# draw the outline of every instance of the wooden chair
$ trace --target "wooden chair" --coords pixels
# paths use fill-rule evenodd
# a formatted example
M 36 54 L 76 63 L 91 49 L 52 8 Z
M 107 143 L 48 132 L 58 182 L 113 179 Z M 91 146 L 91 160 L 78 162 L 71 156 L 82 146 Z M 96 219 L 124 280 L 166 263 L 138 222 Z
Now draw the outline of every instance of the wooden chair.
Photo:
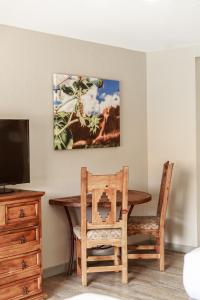
M 122 272 L 122 282 L 126 285 L 128 276 L 127 269 L 127 224 L 128 202 L 128 167 L 124 167 L 121 171 L 113 175 L 91 175 L 84 166 L 81 169 L 81 227 L 74 227 L 74 233 L 76 237 L 77 261 L 77 273 L 82 275 L 82 285 L 87 286 L 87 274 L 95 272 L 105 272 L 109 271 Z M 103 245 L 109 245 L 113 247 L 114 251 L 113 255 L 88 256 L 87 250 L 93 248 Z M 86 212 L 87 208 L 87 193 L 92 192 L 92 211 L 91 222 L 87 220 Z M 122 202 L 121 219 L 117 218 L 116 200 L 117 192 L 122 192 Z M 104 261 L 113 261 L 115 265 L 103 266 L 88 266 L 88 262 L 95 262 Z M 101 215 L 102 200 L 105 207 L 105 197 L 108 211 L 106 217 Z M 121 247 L 121 264 L 119 260 L 119 251 Z
M 136 250 L 132 253 L 128 254 L 128 259 L 160 259 L 160 271 L 164 271 L 165 267 L 164 258 L 165 253 L 164 246 L 165 222 L 169 195 L 172 173 L 174 164 L 167 161 L 163 166 L 163 171 L 160 189 L 159 199 L 158 203 L 157 212 L 157 216 L 133 216 L 129 218 L 128 223 L 128 236 L 139 234 L 149 235 L 154 237 L 155 241 L 154 245 L 129 245 L 128 248 L 130 250 Z M 147 250 L 156 250 L 151 253 L 144 253 Z

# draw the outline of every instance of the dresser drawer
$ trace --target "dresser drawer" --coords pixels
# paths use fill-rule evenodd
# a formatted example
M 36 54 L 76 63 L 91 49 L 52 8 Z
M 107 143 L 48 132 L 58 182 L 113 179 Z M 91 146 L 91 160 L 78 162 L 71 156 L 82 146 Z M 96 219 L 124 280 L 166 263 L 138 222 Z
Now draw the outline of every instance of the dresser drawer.
M 34 227 L 32 228 L 14 231 L 8 233 L 0 234 L 0 246 L 1 244 L 0 251 L 0 259 L 7 256 L 20 254 L 24 252 L 30 252 L 35 250 L 39 248 L 40 238 L 39 228 L 38 227 Z
M 8 258 L 0 259 L 0 284 L 4 284 L 16 280 L 15 277 L 16 276 L 21 279 L 22 278 L 26 276 L 27 278 L 31 271 L 32 273 L 30 274 L 34 275 L 36 274 L 34 273 L 40 271 L 41 263 L 41 255 L 39 251 L 35 252 L 34 252 L 24 255 L 20 255 L 10 258 Z
M 40 213 L 40 200 L 36 198 L 34 200 L 30 201 L 26 201 L 26 199 L 15 201 L 14 203 L 10 202 L 0 204 L 0 232 L 9 230 L 10 229 L 22 228 L 27 227 L 39 225 Z
M 22 222 L 26 220 L 34 219 L 38 217 L 38 209 L 39 201 L 35 200 L 37 201 L 26 203 L 10 204 L 6 206 L 6 212 L 7 210 L 6 217 L 6 223 L 8 224 Z
M 11 284 L 0 286 L 0 300 L 18 300 L 33 296 L 41 292 L 41 276 L 35 276 L 37 277 L 32 277 L 24 280 L 16 281 Z

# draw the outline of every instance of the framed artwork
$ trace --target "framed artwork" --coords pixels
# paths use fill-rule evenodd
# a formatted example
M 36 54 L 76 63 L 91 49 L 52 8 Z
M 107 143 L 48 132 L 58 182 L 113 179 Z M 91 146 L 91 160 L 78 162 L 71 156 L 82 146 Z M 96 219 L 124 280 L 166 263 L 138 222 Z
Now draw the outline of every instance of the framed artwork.
M 54 150 L 61 150 L 87 148 L 99 148 L 120 146 L 120 92 L 119 81 L 114 80 L 100 79 L 91 77 L 65 74 L 53 74 L 53 97 L 54 119 Z

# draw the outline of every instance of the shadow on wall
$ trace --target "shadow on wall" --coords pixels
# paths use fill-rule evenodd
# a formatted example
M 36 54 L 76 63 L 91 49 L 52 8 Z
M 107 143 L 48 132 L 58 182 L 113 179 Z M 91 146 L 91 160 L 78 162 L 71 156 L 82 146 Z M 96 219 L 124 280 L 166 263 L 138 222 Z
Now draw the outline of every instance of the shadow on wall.
M 166 240 L 169 242 L 173 242 L 182 238 L 184 233 L 184 228 L 183 224 L 185 223 L 185 217 L 187 209 L 190 204 L 190 200 L 189 191 L 188 192 L 189 184 L 188 186 L 190 176 L 189 172 L 185 169 L 180 167 L 175 164 L 175 166 L 172 179 L 172 186 L 169 201 L 167 217 L 166 226 Z
M 155 189 L 150 189 L 152 190 L 148 191 L 152 196 L 152 200 L 149 202 L 141 204 L 135 206 L 133 210 L 132 215 L 137 216 L 156 216 L 157 212 L 158 201 L 159 195 L 159 191 L 160 185 L 159 187 L 160 182 L 157 183 Z

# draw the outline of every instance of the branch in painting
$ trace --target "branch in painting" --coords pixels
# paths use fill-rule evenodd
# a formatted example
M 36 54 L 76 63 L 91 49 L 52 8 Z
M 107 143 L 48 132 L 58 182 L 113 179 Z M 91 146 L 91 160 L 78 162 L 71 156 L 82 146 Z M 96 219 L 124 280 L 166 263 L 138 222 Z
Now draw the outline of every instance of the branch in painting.
M 59 86 L 59 100 L 57 93 L 58 89 L 54 88 L 55 101 L 54 108 L 54 148 L 60 150 L 65 149 L 94 147 L 105 146 L 115 146 L 119 145 L 120 137 L 119 114 L 119 103 L 113 105 L 108 98 L 108 103 L 102 100 L 96 98 L 100 90 L 104 88 L 104 81 L 100 79 L 71 75 L 68 79 L 63 80 L 62 75 L 57 76 L 61 78 L 61 82 L 55 82 L 55 86 Z M 91 108 L 96 105 L 103 107 L 102 111 L 94 110 L 93 113 L 85 109 L 85 105 L 89 105 Z M 107 84 L 114 84 L 114 81 L 106 80 Z M 117 82 L 117 93 L 119 82 Z M 109 95 L 112 99 L 115 96 Z M 112 90 L 112 86 L 108 87 Z M 100 103 L 104 104 L 105 108 Z

